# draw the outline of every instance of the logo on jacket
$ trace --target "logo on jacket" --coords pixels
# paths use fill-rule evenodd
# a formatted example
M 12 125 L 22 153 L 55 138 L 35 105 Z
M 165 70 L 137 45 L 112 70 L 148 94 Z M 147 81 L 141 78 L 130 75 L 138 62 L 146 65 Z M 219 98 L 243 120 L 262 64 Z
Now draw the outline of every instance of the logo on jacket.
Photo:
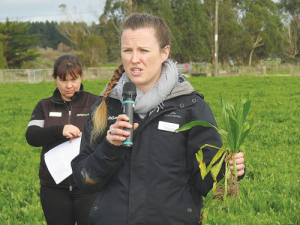
M 89 116 L 89 113 L 85 113 L 87 114 L 78 114 L 75 116 L 80 117 L 84 117 Z
M 176 112 L 172 112 L 168 114 L 163 117 L 170 117 L 181 118 L 181 115 L 176 114 Z
M 110 116 L 109 115 L 108 120 L 116 120 L 117 118 L 117 116 Z

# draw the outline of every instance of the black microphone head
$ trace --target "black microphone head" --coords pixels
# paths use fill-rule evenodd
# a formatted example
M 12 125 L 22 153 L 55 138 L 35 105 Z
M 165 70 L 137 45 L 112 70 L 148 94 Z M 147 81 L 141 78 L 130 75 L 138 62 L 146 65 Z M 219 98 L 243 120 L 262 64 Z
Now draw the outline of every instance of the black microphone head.
M 132 82 L 126 82 L 123 87 L 123 95 L 122 93 L 123 98 L 128 97 L 132 97 L 130 98 L 134 97 L 135 99 L 136 95 L 136 87 L 134 83 Z

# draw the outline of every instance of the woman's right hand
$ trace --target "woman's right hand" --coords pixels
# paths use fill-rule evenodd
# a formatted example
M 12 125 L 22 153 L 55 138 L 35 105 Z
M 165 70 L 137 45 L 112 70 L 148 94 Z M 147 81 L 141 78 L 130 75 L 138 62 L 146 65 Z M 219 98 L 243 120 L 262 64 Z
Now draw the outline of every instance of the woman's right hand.
M 123 129 L 125 128 L 130 129 L 132 128 L 132 125 L 127 121 L 129 121 L 129 117 L 127 115 L 123 114 L 122 114 L 120 115 L 119 115 L 115 123 L 110 126 L 108 132 L 107 130 L 107 135 L 106 137 L 107 141 L 114 145 L 119 146 L 121 146 L 126 139 L 126 136 L 130 136 L 130 132 Z M 134 123 L 134 130 L 139 126 L 138 123 Z
M 64 136 L 69 139 L 70 144 L 75 138 L 80 137 L 81 137 L 82 133 L 79 128 L 73 125 L 69 124 L 68 124 L 64 126 L 63 132 L 63 136 Z

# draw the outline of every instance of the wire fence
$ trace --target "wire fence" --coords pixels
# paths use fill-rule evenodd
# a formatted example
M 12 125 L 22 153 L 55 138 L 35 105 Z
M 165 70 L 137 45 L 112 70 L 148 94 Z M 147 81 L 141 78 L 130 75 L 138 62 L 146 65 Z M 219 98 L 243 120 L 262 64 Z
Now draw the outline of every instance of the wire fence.
M 53 69 L 3 69 L 5 70 L 1 70 L 1 82 L 22 82 L 35 83 L 44 81 L 48 81 L 52 80 L 53 82 L 53 78 L 51 77 Z
M 2 69 L 4 70 L 0 70 L 0 82 L 20 82 L 35 83 L 53 81 L 53 76 L 52 78 L 53 70 L 54 69 Z M 83 74 L 83 79 L 87 80 L 91 80 L 110 79 L 114 73 L 115 67 L 90 67 L 92 68 L 88 68 L 84 69 Z
M 281 65 L 275 64 L 271 65 L 261 65 L 249 67 L 250 66 L 238 66 L 234 65 L 228 66 L 219 66 L 217 76 L 300 76 L 300 64 L 295 65 L 283 64 Z M 52 74 L 54 69 L 4 69 L 0 71 L 0 82 L 22 82 L 33 83 L 53 81 Z M 190 64 L 179 64 L 177 65 L 179 72 L 183 73 L 187 76 L 214 76 L 214 67 L 209 63 L 192 63 Z M 111 79 L 112 76 L 116 67 L 91 67 L 84 69 L 83 74 L 84 72 L 83 79 L 86 80 L 92 80 Z
M 258 65 L 254 66 L 234 65 L 228 66 L 230 65 L 224 66 L 218 66 L 218 72 L 217 76 L 300 76 L 300 64 L 298 63 L 297 65 L 285 64 Z M 191 65 L 193 66 L 192 71 L 190 74 L 192 76 L 214 76 L 214 66 L 208 63 L 195 63 Z

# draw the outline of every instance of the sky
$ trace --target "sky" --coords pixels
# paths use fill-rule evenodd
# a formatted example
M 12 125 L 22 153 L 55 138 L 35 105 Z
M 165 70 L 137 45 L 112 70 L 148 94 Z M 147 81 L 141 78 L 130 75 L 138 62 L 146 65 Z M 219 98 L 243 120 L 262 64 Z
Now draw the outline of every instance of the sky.
M 33 22 L 40 21 L 55 21 L 59 22 L 67 20 L 76 21 L 84 21 L 90 24 L 93 22 L 98 23 L 98 18 L 103 12 L 106 0 L 0 0 L 0 22 L 5 22 L 7 18 L 11 21 L 21 21 L 19 22 L 29 21 Z M 65 3 L 67 15 L 62 13 L 62 9 L 58 6 Z
M 98 18 L 103 12 L 106 0 L 0 0 L 0 22 L 5 22 L 7 17 L 11 21 L 22 21 L 20 22 L 29 21 L 33 22 L 40 21 L 55 21 L 59 22 L 68 20 L 69 21 L 84 21 L 90 24 L 93 22 L 98 23 Z M 62 4 L 66 4 L 66 11 L 69 17 L 62 13 L 60 6 Z M 273 0 L 274 2 L 278 2 L 280 0 Z

